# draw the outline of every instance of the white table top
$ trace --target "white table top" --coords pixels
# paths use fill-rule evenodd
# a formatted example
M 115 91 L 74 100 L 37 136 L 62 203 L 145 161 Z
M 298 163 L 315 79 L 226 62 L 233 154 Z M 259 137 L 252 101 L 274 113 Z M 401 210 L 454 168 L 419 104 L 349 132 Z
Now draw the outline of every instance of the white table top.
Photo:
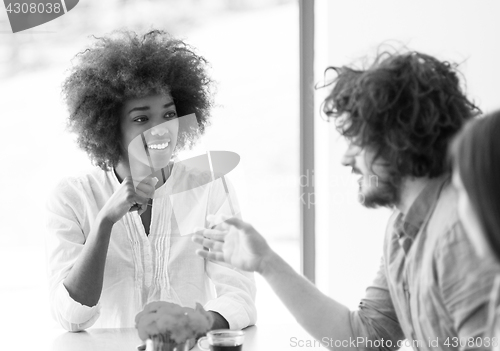
M 72 333 L 61 331 L 54 331 L 53 335 L 44 339 L 44 345 L 39 345 L 39 349 L 55 351 L 137 351 L 137 346 L 142 343 L 138 336 L 136 328 L 124 328 L 122 329 L 90 329 L 84 332 Z M 325 350 L 296 323 L 285 323 L 281 324 L 260 324 L 245 329 L 245 341 L 243 351 L 251 351 L 280 350 L 280 351 L 305 349 L 310 350 Z M 193 350 L 197 351 L 199 350 L 196 346 Z

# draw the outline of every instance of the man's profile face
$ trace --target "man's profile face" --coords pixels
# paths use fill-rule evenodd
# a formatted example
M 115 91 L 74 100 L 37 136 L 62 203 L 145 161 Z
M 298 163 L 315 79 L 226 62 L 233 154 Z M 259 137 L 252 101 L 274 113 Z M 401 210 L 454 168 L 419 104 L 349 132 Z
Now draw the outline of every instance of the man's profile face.
M 362 147 L 353 141 L 348 141 L 348 146 L 341 160 L 342 165 L 352 168 L 352 173 L 359 177 L 357 181 L 359 185 L 358 199 L 363 206 L 371 208 L 381 206 L 391 207 L 397 204 L 400 194 L 400 186 L 394 185 L 391 181 L 391 176 L 389 172 L 387 163 L 380 157 L 376 157 L 375 151 L 367 147 Z

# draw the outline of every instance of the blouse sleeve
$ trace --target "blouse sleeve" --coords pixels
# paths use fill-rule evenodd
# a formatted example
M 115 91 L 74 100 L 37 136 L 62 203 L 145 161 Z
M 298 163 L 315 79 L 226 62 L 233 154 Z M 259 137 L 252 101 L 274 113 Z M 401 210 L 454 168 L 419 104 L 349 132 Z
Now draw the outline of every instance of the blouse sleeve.
M 206 268 L 207 274 L 212 281 L 215 287 L 217 298 L 205 304 L 205 309 L 217 312 L 223 316 L 228 322 L 231 329 L 241 329 L 256 323 L 257 314 L 255 304 L 256 287 L 253 273 L 241 271 L 223 263 L 217 263 L 210 261 L 206 261 Z M 240 209 L 234 189 L 225 176 L 224 178 L 220 178 L 213 182 L 209 199 L 208 214 L 235 216 L 241 218 Z
M 55 188 L 48 199 L 46 206 L 46 254 L 50 304 L 53 317 L 58 321 L 63 328 L 69 331 L 79 331 L 87 328 L 94 324 L 99 317 L 100 309 L 99 303 L 91 307 L 83 305 L 72 299 L 63 283 L 76 261 L 82 250 L 88 233 L 84 233 L 83 224 L 85 219 L 84 208 L 81 198 L 82 191 L 77 184 L 65 179 Z

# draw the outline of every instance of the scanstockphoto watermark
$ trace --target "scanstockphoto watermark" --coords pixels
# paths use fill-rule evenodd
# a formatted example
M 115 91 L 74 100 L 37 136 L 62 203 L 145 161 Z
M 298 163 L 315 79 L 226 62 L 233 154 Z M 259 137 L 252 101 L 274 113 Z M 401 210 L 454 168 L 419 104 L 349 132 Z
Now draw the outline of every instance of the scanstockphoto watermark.
M 13 33 L 15 33 L 41 25 L 64 15 L 71 10 L 78 4 L 79 0 L 33 0 L 29 1 L 21 0 L 4 0 L 4 3 L 11 27 Z
M 366 337 L 358 337 L 341 340 L 328 337 L 324 337 L 320 340 L 312 339 L 302 339 L 295 337 L 290 337 L 289 346 L 293 348 L 337 348 L 341 347 L 346 348 L 350 347 L 354 349 L 363 348 L 377 348 L 379 349 L 408 347 L 415 348 L 420 348 L 424 346 L 423 342 L 419 340 L 399 340 L 395 341 L 382 339 L 372 340 Z
M 341 340 L 328 337 L 324 337 L 320 340 L 312 339 L 302 339 L 295 337 L 290 337 L 290 347 L 305 348 L 318 348 L 322 347 L 329 348 L 365 348 L 373 348 L 382 349 L 401 348 L 403 347 L 417 349 L 424 347 L 433 348 L 484 348 L 499 347 L 499 339 L 496 337 L 448 337 L 444 338 L 434 337 L 429 337 L 426 341 L 420 340 L 387 340 L 383 338 L 373 340 L 366 337 L 358 337 Z
M 373 188 L 379 188 L 379 176 L 372 174 L 363 176 L 357 179 L 350 174 L 340 174 L 332 177 L 328 178 L 328 186 L 330 190 L 334 189 L 336 191 L 335 195 L 331 200 L 339 204 L 365 203 L 365 195 L 361 192 L 358 191 L 357 196 L 353 196 L 353 192 L 356 187 Z M 299 178 L 300 194 L 300 202 L 309 209 L 316 204 L 316 183 L 314 170 L 306 170 L 306 173 L 301 175 Z

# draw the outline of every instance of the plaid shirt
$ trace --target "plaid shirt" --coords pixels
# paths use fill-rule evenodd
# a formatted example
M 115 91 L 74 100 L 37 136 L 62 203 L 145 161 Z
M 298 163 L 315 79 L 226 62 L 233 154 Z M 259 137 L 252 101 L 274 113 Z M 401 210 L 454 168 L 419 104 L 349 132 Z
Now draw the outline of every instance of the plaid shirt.
M 351 323 L 354 334 L 367 339 L 358 349 L 381 349 L 394 350 L 404 346 L 409 346 L 416 350 L 464 350 L 489 349 L 486 338 L 491 337 L 487 324 L 489 297 L 498 267 L 493 261 L 478 258 L 467 238 L 456 212 L 457 198 L 448 175 L 430 181 L 406 214 L 396 211 L 391 218 L 387 227 L 383 256 L 380 269 L 372 285 L 367 288 L 366 295 L 359 305 L 359 310 L 351 313 Z

